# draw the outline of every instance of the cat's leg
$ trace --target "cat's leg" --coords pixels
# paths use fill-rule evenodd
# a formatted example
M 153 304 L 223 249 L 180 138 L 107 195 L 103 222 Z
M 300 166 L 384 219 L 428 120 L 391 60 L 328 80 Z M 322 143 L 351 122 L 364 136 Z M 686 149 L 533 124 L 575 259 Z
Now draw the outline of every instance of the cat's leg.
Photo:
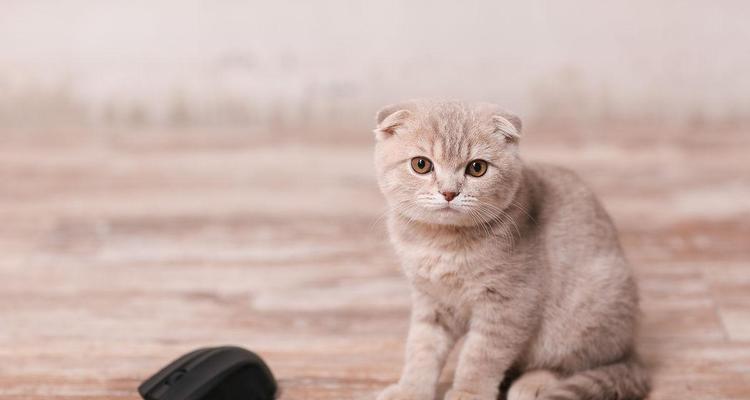
M 494 400 L 498 397 L 500 384 L 506 372 L 517 358 L 521 352 L 528 338 L 528 327 L 529 321 L 522 304 L 493 304 L 474 308 L 470 328 L 460 355 L 452 389 L 446 395 L 445 400 Z
M 559 382 L 559 378 L 552 372 L 545 370 L 526 371 L 511 385 L 507 395 L 507 400 L 533 400 L 539 398 L 544 391 L 554 386 Z
M 456 340 L 455 330 L 437 304 L 425 294 L 414 292 L 413 299 L 411 322 L 406 347 L 406 359 L 402 375 L 398 383 L 387 388 L 378 396 L 378 400 L 434 400 L 438 380 L 446 359 Z

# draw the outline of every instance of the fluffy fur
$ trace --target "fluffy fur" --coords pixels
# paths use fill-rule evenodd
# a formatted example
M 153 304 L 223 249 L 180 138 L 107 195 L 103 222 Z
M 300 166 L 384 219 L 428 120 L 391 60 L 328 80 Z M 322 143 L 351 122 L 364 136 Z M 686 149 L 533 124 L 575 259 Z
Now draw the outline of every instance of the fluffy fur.
M 449 352 L 460 337 L 466 336 L 453 382 L 445 400 L 495 400 L 499 395 L 500 382 L 513 370 L 524 374 L 509 387 L 509 400 L 544 399 L 642 399 L 649 390 L 648 377 L 637 358 L 634 345 L 638 309 L 637 288 L 612 222 L 592 192 L 570 171 L 546 165 L 527 165 L 519 158 L 518 146 L 522 125 L 518 118 L 492 104 L 419 100 L 386 107 L 377 116 L 375 160 L 379 185 L 390 207 L 388 222 L 390 235 L 412 289 L 413 306 L 404 367 L 400 381 L 379 394 L 378 400 L 434 400 L 438 379 Z M 417 174 L 410 165 L 413 157 L 426 157 L 435 165 L 431 173 Z M 467 164 L 476 159 L 487 160 L 489 167 L 482 177 L 465 174 Z M 459 193 L 449 203 L 441 192 Z

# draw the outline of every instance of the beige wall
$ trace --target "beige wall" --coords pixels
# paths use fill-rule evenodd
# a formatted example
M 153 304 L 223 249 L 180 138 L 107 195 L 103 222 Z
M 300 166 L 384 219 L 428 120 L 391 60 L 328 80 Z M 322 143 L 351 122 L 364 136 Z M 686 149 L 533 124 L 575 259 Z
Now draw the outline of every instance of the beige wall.
M 595 0 L 503 2 L 398 1 L 354 2 L 341 0 L 308 2 L 170 1 L 97 2 L 81 1 L 5 1 L 0 2 L 0 125 L 47 122 L 194 124 L 266 124 L 281 120 L 293 124 L 311 124 L 333 118 L 342 125 L 369 123 L 374 107 L 403 97 L 434 96 L 485 99 L 499 102 L 533 120 L 554 117 L 724 121 L 750 118 L 750 3 L 743 1 L 634 1 L 604 2 Z

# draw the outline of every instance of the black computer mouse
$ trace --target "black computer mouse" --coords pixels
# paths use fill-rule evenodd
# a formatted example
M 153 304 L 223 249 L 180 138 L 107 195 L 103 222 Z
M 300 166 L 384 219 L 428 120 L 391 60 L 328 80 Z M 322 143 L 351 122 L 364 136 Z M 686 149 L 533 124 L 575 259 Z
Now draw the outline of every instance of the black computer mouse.
M 198 349 L 182 356 L 171 363 L 141 384 L 137 390 L 145 400 L 273 400 L 277 392 L 277 385 L 269 368 L 259 356 L 243 348 L 231 346 Z

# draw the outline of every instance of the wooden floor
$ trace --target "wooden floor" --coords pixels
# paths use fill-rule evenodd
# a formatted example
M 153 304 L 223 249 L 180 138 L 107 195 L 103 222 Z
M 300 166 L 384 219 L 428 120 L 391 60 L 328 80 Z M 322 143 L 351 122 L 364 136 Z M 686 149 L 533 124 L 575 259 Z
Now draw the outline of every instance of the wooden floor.
M 379 218 L 385 207 L 373 178 L 370 142 L 363 139 L 334 144 L 299 140 L 253 142 L 233 137 L 211 138 L 131 136 L 75 139 L 62 135 L 60 140 L 12 139 L 0 147 L 0 399 L 136 399 L 138 383 L 176 356 L 200 346 L 235 344 L 257 351 L 267 360 L 280 382 L 284 399 L 370 399 L 399 375 L 409 310 L 408 293 Z M 750 399 L 750 135 L 741 131 L 710 133 L 677 132 L 666 135 L 646 130 L 615 132 L 609 136 L 530 134 L 523 151 L 528 159 L 550 161 L 575 169 L 598 191 L 621 230 L 623 242 L 640 279 L 643 314 L 641 349 L 656 379 L 652 399 Z

